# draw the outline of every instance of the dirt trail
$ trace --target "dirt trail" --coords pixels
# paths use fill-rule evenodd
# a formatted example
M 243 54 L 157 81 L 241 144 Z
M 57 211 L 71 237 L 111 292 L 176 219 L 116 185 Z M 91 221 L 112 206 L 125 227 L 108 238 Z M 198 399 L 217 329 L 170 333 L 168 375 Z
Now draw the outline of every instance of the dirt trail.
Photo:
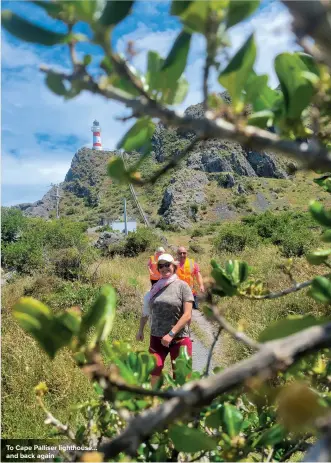
M 214 334 L 215 330 L 212 325 L 205 317 L 201 312 L 197 310 L 193 310 L 192 316 L 193 322 L 199 326 L 197 331 L 203 333 L 203 343 L 202 341 L 195 332 L 191 328 L 191 337 L 193 341 L 193 369 L 201 372 L 205 369 L 208 357 L 209 350 L 212 343 L 214 339 Z M 214 349 L 212 361 L 210 371 L 219 363 L 216 359 L 217 357 L 219 358 L 221 354 L 221 342 L 220 337 Z

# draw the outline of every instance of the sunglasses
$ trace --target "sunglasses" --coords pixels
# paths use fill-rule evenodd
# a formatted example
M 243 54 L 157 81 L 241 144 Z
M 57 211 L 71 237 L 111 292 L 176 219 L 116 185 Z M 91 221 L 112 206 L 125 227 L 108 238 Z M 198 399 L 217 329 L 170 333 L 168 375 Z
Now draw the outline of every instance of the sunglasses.
M 158 268 L 160 269 L 165 268 L 170 268 L 171 263 L 166 263 L 164 264 L 158 264 Z
M 178 255 L 187 255 L 187 252 L 178 252 Z

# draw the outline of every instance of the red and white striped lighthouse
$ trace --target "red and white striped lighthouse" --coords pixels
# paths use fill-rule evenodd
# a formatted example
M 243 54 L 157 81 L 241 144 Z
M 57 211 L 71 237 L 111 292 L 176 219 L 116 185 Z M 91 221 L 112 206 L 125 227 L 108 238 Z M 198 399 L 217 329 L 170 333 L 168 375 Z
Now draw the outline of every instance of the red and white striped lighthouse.
M 96 150 L 102 150 L 101 135 L 101 128 L 98 121 L 94 119 L 93 126 L 92 125 L 91 130 L 93 133 L 93 149 Z

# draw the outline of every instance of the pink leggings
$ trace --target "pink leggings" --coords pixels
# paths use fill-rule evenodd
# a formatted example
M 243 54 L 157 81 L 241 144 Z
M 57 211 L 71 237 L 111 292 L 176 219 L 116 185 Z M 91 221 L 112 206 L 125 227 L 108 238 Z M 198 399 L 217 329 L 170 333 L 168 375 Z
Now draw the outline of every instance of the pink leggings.
M 149 352 L 155 356 L 156 361 L 156 365 L 155 369 L 151 373 L 151 375 L 156 376 L 160 376 L 160 375 L 164 366 L 165 359 L 170 351 L 172 367 L 174 371 L 173 361 L 178 357 L 181 346 L 187 346 L 187 351 L 189 356 L 192 357 L 192 342 L 189 337 L 184 337 L 173 341 L 169 347 L 166 347 L 161 344 L 162 337 L 150 336 L 150 343 Z

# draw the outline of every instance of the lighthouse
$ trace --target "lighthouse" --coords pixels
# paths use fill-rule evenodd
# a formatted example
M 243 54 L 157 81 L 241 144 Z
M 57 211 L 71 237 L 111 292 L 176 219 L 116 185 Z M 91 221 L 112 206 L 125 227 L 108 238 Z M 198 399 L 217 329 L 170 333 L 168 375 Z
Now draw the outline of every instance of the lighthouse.
M 92 125 L 91 130 L 93 133 L 93 149 L 96 150 L 102 150 L 101 137 L 101 128 L 98 121 L 94 119 L 93 126 Z

